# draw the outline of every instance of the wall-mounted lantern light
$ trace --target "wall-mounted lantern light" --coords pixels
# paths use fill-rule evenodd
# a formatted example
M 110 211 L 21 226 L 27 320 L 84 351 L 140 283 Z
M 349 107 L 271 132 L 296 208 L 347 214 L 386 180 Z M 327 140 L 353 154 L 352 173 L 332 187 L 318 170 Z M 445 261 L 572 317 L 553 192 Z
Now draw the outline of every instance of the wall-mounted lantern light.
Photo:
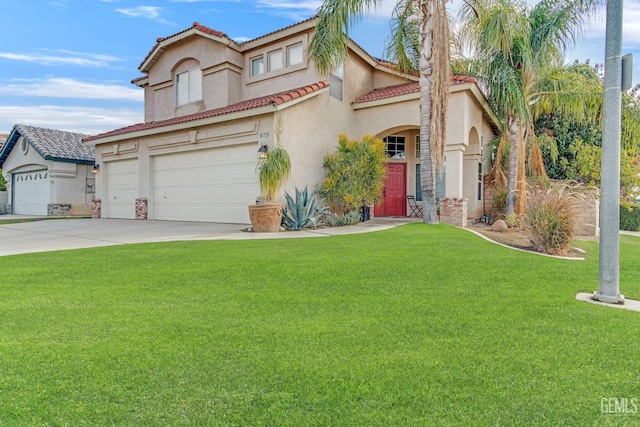
M 263 160 L 265 160 L 267 157 L 268 148 L 266 145 L 262 145 L 258 150 L 258 159 Z
M 93 168 L 91 172 L 94 174 L 95 174 L 99 173 L 100 169 L 99 165 L 98 164 L 94 164 Z

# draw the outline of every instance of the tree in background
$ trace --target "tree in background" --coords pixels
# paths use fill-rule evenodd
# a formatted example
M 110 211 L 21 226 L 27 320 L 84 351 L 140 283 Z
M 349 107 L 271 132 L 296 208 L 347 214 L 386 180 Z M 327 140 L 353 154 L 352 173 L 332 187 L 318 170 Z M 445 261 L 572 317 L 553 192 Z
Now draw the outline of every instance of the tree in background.
M 526 202 L 525 178 L 526 146 L 529 140 L 529 173 L 546 176 L 539 146 L 535 142 L 534 123 L 536 116 L 553 111 L 561 112 L 568 117 L 583 118 L 596 101 L 589 100 L 593 95 L 588 85 L 589 80 L 581 71 L 563 65 L 563 54 L 567 47 L 574 42 L 582 23 L 598 0 L 571 0 L 561 1 L 543 0 L 532 7 L 524 0 L 478 0 L 462 6 L 460 12 L 461 36 L 471 53 L 471 59 L 468 63 L 469 74 L 478 78 L 485 90 L 489 103 L 502 120 L 503 142 L 509 145 L 507 214 L 523 212 Z M 503 147 L 497 151 L 504 153 Z

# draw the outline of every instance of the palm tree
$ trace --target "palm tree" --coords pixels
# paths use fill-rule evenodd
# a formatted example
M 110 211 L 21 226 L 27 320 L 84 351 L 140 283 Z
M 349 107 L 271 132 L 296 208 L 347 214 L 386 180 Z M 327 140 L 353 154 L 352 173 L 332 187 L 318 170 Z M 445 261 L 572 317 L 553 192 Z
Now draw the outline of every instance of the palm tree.
M 485 87 L 490 104 L 503 120 L 503 130 L 509 145 L 509 164 L 507 214 L 523 212 L 526 201 L 525 178 L 525 139 L 534 139 L 533 124 L 535 117 L 540 114 L 555 111 L 574 117 L 585 117 L 585 110 L 597 103 L 583 101 L 594 94 L 583 86 L 580 73 L 572 73 L 570 67 L 563 66 L 564 52 L 569 45 L 574 43 L 584 21 L 598 0 L 543 0 L 533 7 L 525 0 L 477 0 L 461 7 L 460 18 L 462 25 L 461 33 L 474 57 L 475 74 Z M 537 174 L 545 175 L 538 146 L 533 144 L 534 158 L 538 160 Z
M 450 81 L 451 81 L 448 19 L 445 7 L 446 0 L 398 0 L 394 12 L 394 23 L 386 51 L 401 72 L 419 72 L 420 101 L 421 181 L 423 208 L 423 221 L 429 223 L 438 223 L 436 203 L 435 182 L 435 169 L 442 169 L 444 162 L 444 148 L 446 136 L 446 119 Z M 347 57 L 348 49 L 348 32 L 353 20 L 361 17 L 366 12 L 380 6 L 382 0 L 324 0 L 319 9 L 316 30 L 309 44 L 308 52 L 319 72 L 323 74 L 328 74 L 340 66 Z

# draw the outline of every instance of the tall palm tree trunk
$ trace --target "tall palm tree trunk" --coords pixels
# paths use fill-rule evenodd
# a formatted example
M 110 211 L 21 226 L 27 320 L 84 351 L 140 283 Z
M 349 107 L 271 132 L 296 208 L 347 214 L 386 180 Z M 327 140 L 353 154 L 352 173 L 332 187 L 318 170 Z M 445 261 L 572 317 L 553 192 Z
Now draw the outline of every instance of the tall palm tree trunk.
M 507 140 L 509 144 L 509 166 L 507 191 L 506 214 L 508 216 L 514 213 L 515 209 L 518 177 L 518 156 L 520 148 L 519 128 L 520 128 L 519 120 L 513 116 L 507 117 Z
M 434 224 L 438 223 L 437 207 L 435 185 L 436 168 L 442 170 L 444 162 L 444 149 L 446 138 L 446 121 L 451 77 L 450 66 L 449 30 L 447 14 L 443 0 L 420 0 L 420 47 L 419 76 L 420 90 L 420 130 L 421 152 L 421 185 L 423 205 L 423 222 Z

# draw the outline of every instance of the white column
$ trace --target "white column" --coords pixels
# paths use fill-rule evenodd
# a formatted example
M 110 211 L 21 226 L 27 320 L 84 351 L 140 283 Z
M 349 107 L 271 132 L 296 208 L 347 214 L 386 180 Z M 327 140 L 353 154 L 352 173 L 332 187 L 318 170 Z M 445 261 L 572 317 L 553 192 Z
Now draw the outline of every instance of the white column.
M 446 149 L 446 175 L 445 198 L 463 198 L 464 156 L 464 147 L 461 143 L 456 145 L 448 145 Z

